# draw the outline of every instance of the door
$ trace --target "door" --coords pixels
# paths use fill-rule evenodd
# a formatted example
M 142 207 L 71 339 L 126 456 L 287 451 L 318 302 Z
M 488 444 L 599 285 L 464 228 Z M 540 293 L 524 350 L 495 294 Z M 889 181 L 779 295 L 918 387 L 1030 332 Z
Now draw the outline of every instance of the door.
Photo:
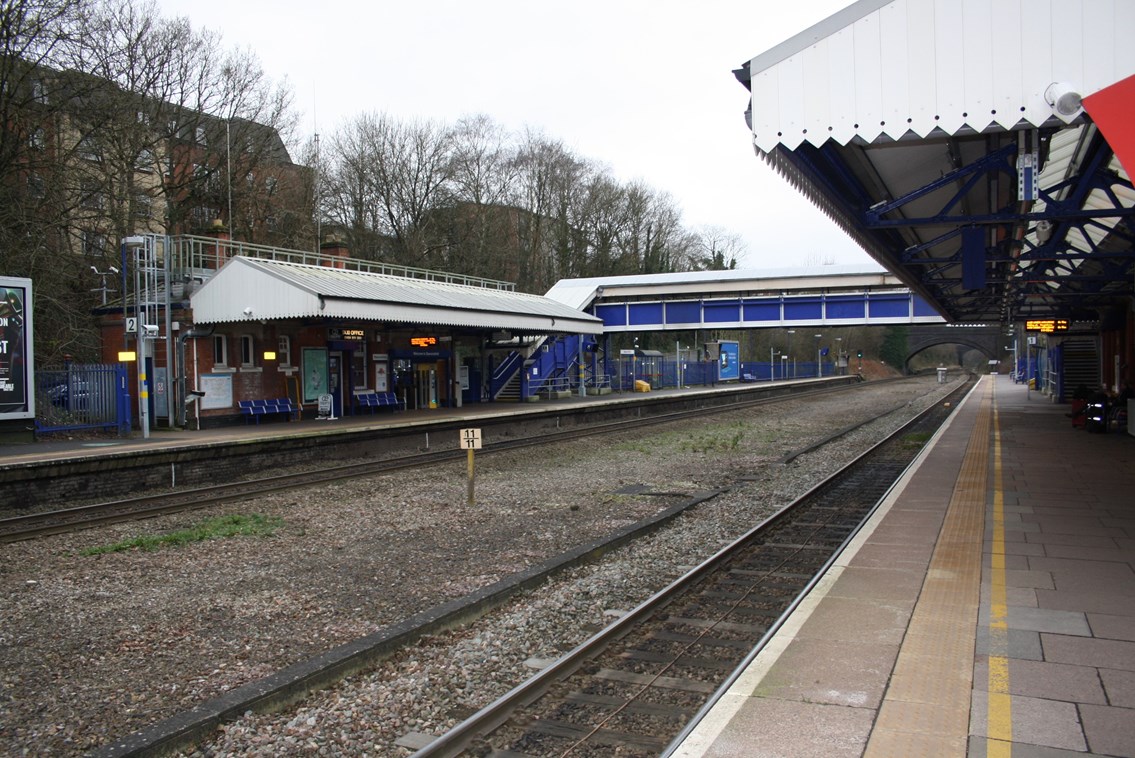
M 338 351 L 333 351 L 328 354 L 328 390 L 332 396 L 333 416 L 342 417 L 344 412 L 343 401 L 343 353 Z
M 437 408 L 437 373 L 435 364 L 427 363 L 417 363 L 415 367 L 415 392 L 416 400 L 415 407 L 419 409 Z

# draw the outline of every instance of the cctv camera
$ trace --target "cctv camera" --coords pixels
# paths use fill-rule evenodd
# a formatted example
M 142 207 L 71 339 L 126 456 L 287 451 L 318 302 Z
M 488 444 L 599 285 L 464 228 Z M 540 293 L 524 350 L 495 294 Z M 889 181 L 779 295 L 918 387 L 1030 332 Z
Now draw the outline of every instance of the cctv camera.
M 98 271 L 96 267 L 94 266 L 90 266 L 90 270 L 95 273 L 98 274 Z
M 250 307 L 245 307 L 243 310 L 243 314 L 246 316 L 251 316 L 254 310 Z
M 120 270 L 113 266 L 109 266 L 109 270 L 111 273 L 118 274 Z

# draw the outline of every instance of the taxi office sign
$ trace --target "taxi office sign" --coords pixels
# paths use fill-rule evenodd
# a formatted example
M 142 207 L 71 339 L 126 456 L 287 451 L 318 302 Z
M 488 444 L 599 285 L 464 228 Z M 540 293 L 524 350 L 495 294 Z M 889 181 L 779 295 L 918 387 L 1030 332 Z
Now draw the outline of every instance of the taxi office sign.
M 1067 331 L 1069 327 L 1069 321 L 1066 319 L 1030 319 L 1026 321 L 1025 327 L 1026 331 L 1035 331 L 1043 333 L 1049 333 Z

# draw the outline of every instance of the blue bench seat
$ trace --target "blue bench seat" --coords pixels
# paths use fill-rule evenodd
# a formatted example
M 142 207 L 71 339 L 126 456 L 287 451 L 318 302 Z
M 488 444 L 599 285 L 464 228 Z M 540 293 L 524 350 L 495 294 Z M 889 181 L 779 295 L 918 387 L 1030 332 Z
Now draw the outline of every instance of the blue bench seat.
M 255 419 L 258 425 L 262 416 L 269 415 L 282 414 L 289 420 L 298 415 L 299 409 L 288 397 L 268 400 L 243 400 L 238 403 L 241 414 L 245 417 L 246 423 L 251 419 Z
M 400 410 L 404 409 L 404 405 L 394 392 L 364 392 L 355 395 L 356 406 L 360 408 L 369 408 L 372 414 L 378 409 L 388 407 L 394 410 Z

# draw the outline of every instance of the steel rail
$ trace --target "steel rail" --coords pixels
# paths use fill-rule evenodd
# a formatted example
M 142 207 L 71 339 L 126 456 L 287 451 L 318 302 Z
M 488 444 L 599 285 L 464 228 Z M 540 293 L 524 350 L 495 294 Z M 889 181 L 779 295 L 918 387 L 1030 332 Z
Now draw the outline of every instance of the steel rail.
M 274 493 L 444 463 L 464 458 L 465 450 L 447 449 L 396 457 L 387 460 L 340 464 L 312 471 L 278 474 L 272 476 L 55 510 L 45 511 L 0 519 L 0 544 L 26 540 L 84 529 L 198 509 L 228 502 L 236 502 Z M 878 382 L 815 389 L 793 394 L 742 400 L 726 405 L 677 411 L 656 415 L 595 424 L 516 439 L 495 441 L 481 450 L 480 454 L 497 454 L 536 446 L 545 445 L 733 412 L 742 409 L 780 403 L 794 399 L 806 399 L 868 387 Z M 892 409 L 840 431 L 820 445 L 898 409 Z M 900 381 L 911 377 L 900 377 L 890 381 Z
M 910 429 L 934 412 L 940 412 L 941 404 L 935 404 L 865 451 L 827 478 L 627 613 L 534 675 L 413 754 L 411 758 L 448 758 L 461 755 L 474 743 L 509 722 L 517 710 L 538 700 L 555 685 L 563 681 L 618 640 L 627 636 L 653 618 L 657 612 L 702 583 L 771 529 L 787 521 L 813 497 L 853 471 L 883 448 L 906 435 Z M 746 657 L 746 662 L 763 648 L 803 598 L 847 545 L 886 496 L 879 499 L 798 593 L 758 640 L 756 649 Z M 715 697 L 740 673 L 736 668 L 716 690 Z M 950 394 L 950 400 L 971 388 L 972 381 Z M 890 491 L 909 466 L 909 461 L 885 490 Z M 704 705 L 695 718 L 699 718 L 709 705 Z M 573 747 L 558 755 L 568 755 Z

